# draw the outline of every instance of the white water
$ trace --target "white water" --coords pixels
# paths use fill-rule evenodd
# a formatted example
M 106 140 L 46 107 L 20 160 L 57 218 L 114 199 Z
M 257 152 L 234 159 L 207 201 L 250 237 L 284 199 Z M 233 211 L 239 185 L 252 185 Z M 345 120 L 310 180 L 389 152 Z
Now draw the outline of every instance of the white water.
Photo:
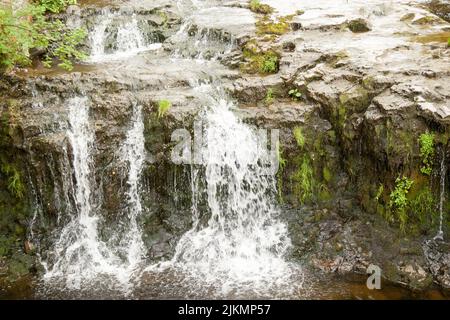
M 443 225 L 443 214 L 445 198 L 445 188 L 446 166 L 446 159 L 445 148 L 443 148 L 442 152 L 440 170 L 440 191 L 439 212 L 440 216 L 439 225 L 439 229 L 438 234 L 433 238 L 436 240 L 443 240 L 444 238 Z
M 277 286 L 287 285 L 292 271 L 290 265 L 285 262 L 285 256 L 291 244 L 287 232 L 287 226 L 278 219 L 279 211 L 274 197 L 276 189 L 274 176 L 270 166 L 260 165 L 267 162 L 267 151 L 260 147 L 259 135 L 244 124 L 230 110 L 231 105 L 222 99 L 200 114 L 205 124 L 204 144 L 202 150 L 204 165 L 204 183 L 192 183 L 193 202 L 193 228 L 183 236 L 177 244 L 175 256 L 170 263 L 162 265 L 175 267 L 189 276 L 190 280 L 216 287 L 224 295 L 233 290 L 248 289 L 258 292 L 269 290 Z M 207 200 L 211 216 L 205 226 L 199 221 L 204 213 L 198 212 L 196 203 L 202 196 L 206 186 Z M 193 175 L 195 180 L 201 179 L 197 170 Z M 291 289 L 296 288 L 296 284 L 291 284 Z
M 143 136 L 143 126 L 140 107 L 136 107 L 133 117 L 133 123 L 128 135 L 122 152 L 123 160 L 129 163 L 128 180 L 128 213 L 129 223 L 125 224 L 125 230 L 119 230 L 125 234 L 118 248 L 112 242 L 101 239 L 99 231 L 101 219 L 92 189 L 96 187 L 92 169 L 92 159 L 94 144 L 94 133 L 89 121 L 89 102 L 87 98 L 73 98 L 68 102 L 69 112 L 69 128 L 67 134 L 73 154 L 73 170 L 75 182 L 75 208 L 71 215 L 69 223 L 63 226 L 60 236 L 53 249 L 53 256 L 43 263 L 45 269 L 44 282 L 51 284 L 60 284 L 64 289 L 75 290 L 117 289 L 127 293 L 131 288 L 131 281 L 136 267 L 142 257 L 142 242 L 136 218 L 143 212 L 138 192 L 139 176 L 144 157 Z M 121 252 L 126 252 L 126 260 L 119 256 Z M 103 281 L 105 277 L 112 278 L 116 281 Z
M 118 15 L 108 12 L 104 12 L 99 23 L 90 34 L 90 38 L 92 50 L 89 60 L 91 62 L 101 62 L 126 58 L 144 51 L 160 49 L 161 45 L 160 43 L 147 44 L 141 31 L 139 28 L 137 18 L 133 15 L 130 21 L 120 24 L 118 28 L 115 49 L 111 52 L 106 49 L 106 40 L 108 36 L 108 27 L 110 27 L 114 21 L 118 19 Z
M 299 289 L 302 285 L 303 279 L 297 279 L 297 283 L 292 283 L 292 274 L 301 275 L 301 270 L 286 262 L 286 256 L 291 245 L 286 225 L 280 221 L 275 197 L 276 193 L 276 182 L 274 168 L 268 165 L 267 140 L 261 141 L 261 135 L 240 120 L 232 111 L 234 107 L 229 98 L 220 87 L 220 82 L 202 83 L 196 79 L 191 79 L 190 83 L 207 104 L 197 118 L 203 124 L 204 130 L 201 142 L 195 141 L 202 157 L 201 165 L 191 165 L 191 182 L 193 226 L 177 243 L 175 255 L 171 260 L 148 267 L 148 272 L 164 272 L 170 269 L 185 275 L 189 286 L 195 290 L 213 288 L 214 293 L 220 296 L 241 291 L 262 294 L 278 294 Z M 199 63 L 206 63 L 204 52 L 210 50 L 208 38 L 195 38 L 197 48 L 200 52 L 195 57 Z M 186 42 L 189 17 L 175 39 Z M 206 195 L 209 212 L 199 212 L 200 204 Z M 205 223 L 204 215 L 209 214 Z
M 144 247 L 141 236 L 142 232 L 137 221 L 143 212 L 140 194 L 140 179 L 145 157 L 144 123 L 142 117 L 142 107 L 136 104 L 133 108 L 132 126 L 127 135 L 126 140 L 122 148 L 121 153 L 122 161 L 127 164 L 128 172 L 128 177 L 127 184 L 128 188 L 127 197 L 128 202 L 127 211 L 127 216 L 129 220 L 128 225 L 128 231 L 121 242 L 121 248 L 127 253 L 128 267 L 133 269 L 138 266 L 144 256 Z

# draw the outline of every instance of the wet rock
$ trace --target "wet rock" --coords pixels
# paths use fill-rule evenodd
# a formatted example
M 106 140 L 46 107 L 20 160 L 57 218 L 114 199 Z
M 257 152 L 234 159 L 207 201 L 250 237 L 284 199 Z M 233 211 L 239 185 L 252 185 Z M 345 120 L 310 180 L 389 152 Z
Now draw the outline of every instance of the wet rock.
M 348 27 L 352 32 L 357 33 L 361 33 L 370 31 L 371 29 L 368 22 L 365 20 L 360 18 L 358 19 L 352 20 L 347 23 Z
M 423 248 L 428 263 L 428 267 L 434 278 L 436 282 L 445 288 L 450 289 L 450 244 L 442 242 L 437 242 L 432 240 L 424 241 Z

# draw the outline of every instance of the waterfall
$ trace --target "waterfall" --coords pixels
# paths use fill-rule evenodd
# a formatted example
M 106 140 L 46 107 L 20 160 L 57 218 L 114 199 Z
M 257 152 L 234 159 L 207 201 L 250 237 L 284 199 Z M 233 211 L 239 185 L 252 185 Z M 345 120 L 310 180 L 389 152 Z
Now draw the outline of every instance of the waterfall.
M 135 15 L 132 15 L 131 20 L 126 22 L 119 21 L 120 17 L 118 14 L 105 11 L 101 16 L 99 23 L 94 28 L 90 35 L 91 48 L 90 62 L 99 62 L 118 59 L 122 59 L 144 51 L 156 49 L 161 47 L 160 43 L 147 44 L 145 40 L 144 36 L 138 25 L 138 21 Z M 109 29 L 115 24 L 117 24 L 117 35 L 113 42 L 108 44 L 108 38 L 111 37 L 111 31 Z
M 439 211 L 439 229 L 438 234 L 433 238 L 436 240 L 443 240 L 444 238 L 443 225 L 443 216 L 445 197 L 445 188 L 446 166 L 446 151 L 444 146 L 442 149 L 442 153 L 440 167 L 440 190 Z
M 201 198 L 205 185 L 207 189 L 207 201 L 211 216 L 205 226 L 199 221 L 201 214 L 193 211 L 193 228 L 182 237 L 178 243 L 172 263 L 192 278 L 208 284 L 216 283 L 220 279 L 220 288 L 225 295 L 229 290 L 241 288 L 247 284 L 254 290 L 262 290 L 276 283 L 282 283 L 289 278 L 291 270 L 284 259 L 291 244 L 287 232 L 287 226 L 278 219 L 279 212 L 275 204 L 276 184 L 271 167 L 263 164 L 267 163 L 267 150 L 260 147 L 260 136 L 236 117 L 230 109 L 230 104 L 223 99 L 203 112 L 201 116 L 205 124 L 204 144 L 200 147 L 204 165 L 204 183 L 194 183 L 192 191 L 194 201 Z M 194 211 L 198 207 L 193 205 Z
M 132 288 L 131 281 L 136 267 L 141 260 L 143 247 L 137 220 L 142 211 L 142 207 L 139 195 L 139 179 L 144 157 L 144 151 L 143 124 L 140 107 L 135 107 L 131 126 L 121 153 L 124 162 L 128 164 L 127 196 L 128 200 L 128 223 L 121 223 L 125 226 L 117 233 L 125 235 L 118 246 L 111 238 L 109 242 L 100 238 L 100 225 L 101 217 L 98 211 L 98 205 L 92 191 L 96 187 L 92 169 L 92 159 L 94 144 L 94 132 L 89 121 L 89 100 L 85 97 L 77 97 L 69 100 L 69 128 L 67 134 L 73 155 L 73 166 L 75 206 L 70 214 L 70 221 L 61 228 L 59 238 L 53 248 L 53 256 L 42 263 L 45 269 L 44 281 L 48 284 L 60 284 L 60 288 L 72 290 L 96 290 L 109 289 L 120 290 L 126 293 Z M 111 278 L 116 281 L 104 281 L 106 277 Z M 125 259 L 119 254 L 125 252 Z
M 300 288 L 303 283 L 303 274 L 300 268 L 285 261 L 291 245 L 286 224 L 280 220 L 280 213 L 276 201 L 276 181 L 273 166 L 267 165 L 269 159 L 267 151 L 267 139 L 261 139 L 261 134 L 241 121 L 232 111 L 235 106 L 221 87 L 220 81 L 213 79 L 207 83 L 198 79 L 191 79 L 190 83 L 197 95 L 206 104 L 196 118 L 204 130 L 200 141 L 195 140 L 193 149 L 200 152 L 200 163 L 191 164 L 192 220 L 192 228 L 181 237 L 176 246 L 175 253 L 171 260 L 149 266 L 145 271 L 160 273 L 172 271 L 183 274 L 185 289 L 193 295 L 209 287 L 208 295 L 227 296 L 244 292 L 272 296 L 279 294 L 287 294 Z M 205 59 L 209 57 L 213 60 L 218 57 L 209 53 L 215 52 L 216 42 L 209 39 L 210 34 L 206 31 L 191 39 L 195 42 L 195 47 L 199 52 L 193 56 L 180 54 L 180 50 L 173 53 L 176 60 L 183 57 L 195 58 L 197 63 L 208 63 Z M 188 40 L 190 19 L 189 16 L 174 38 L 184 46 Z M 205 197 L 208 207 L 207 212 L 203 212 L 203 205 Z M 231 51 L 232 41 L 226 45 L 226 51 Z M 223 54 L 224 50 L 219 50 L 218 54 Z
M 128 202 L 127 211 L 127 216 L 129 220 L 128 231 L 121 242 L 121 248 L 127 252 L 127 257 L 129 268 L 134 269 L 141 261 L 144 255 L 144 247 L 141 236 L 142 233 L 138 224 L 138 220 L 143 211 L 140 194 L 140 179 L 145 157 L 144 123 L 142 117 L 142 106 L 134 105 L 133 110 L 132 125 L 127 134 L 125 143 L 121 150 L 121 158 L 123 162 L 127 164 L 128 170 L 128 175 L 127 184 L 128 188 L 127 197 Z
M 94 133 L 89 123 L 89 104 L 87 98 L 75 97 L 68 102 L 69 112 L 69 128 L 67 134 L 73 155 L 73 171 L 75 190 L 75 203 L 70 222 L 63 227 L 59 238 L 54 247 L 55 260 L 50 268 L 45 262 L 46 272 L 43 279 L 48 282 L 64 279 L 67 289 L 80 289 L 86 281 L 94 281 L 99 273 L 107 273 L 111 271 L 113 255 L 108 249 L 106 243 L 100 240 L 98 234 L 98 223 L 99 217 L 95 214 L 91 190 L 93 183 L 91 168 L 92 168 L 92 150 L 94 142 Z

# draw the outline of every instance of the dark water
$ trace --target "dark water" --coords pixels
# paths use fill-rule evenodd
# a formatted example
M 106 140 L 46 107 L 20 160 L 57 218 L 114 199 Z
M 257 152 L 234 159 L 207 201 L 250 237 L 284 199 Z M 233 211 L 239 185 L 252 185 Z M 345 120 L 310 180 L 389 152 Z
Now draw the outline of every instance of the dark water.
M 424 291 L 413 291 L 383 280 L 381 290 L 369 290 L 366 286 L 366 277 L 361 275 L 340 276 L 336 275 L 323 275 L 318 278 L 306 282 L 304 288 L 286 298 L 296 300 L 302 300 L 306 299 L 317 300 L 321 299 L 328 300 L 347 300 L 351 299 L 362 300 L 401 300 L 405 299 L 442 300 L 450 300 L 450 291 L 445 291 L 438 288 L 431 288 Z M 67 292 L 55 290 L 49 290 L 44 293 L 39 288 L 38 281 L 31 278 L 24 278 L 9 286 L 0 283 L 0 300 L 23 299 L 140 299 L 144 300 L 155 299 L 211 299 L 211 295 L 206 288 L 203 293 L 191 294 L 186 292 L 182 294 L 183 287 L 174 282 L 170 283 L 153 278 L 148 276 L 130 295 L 125 296 L 110 291 L 90 292 Z M 270 299 L 274 296 L 257 296 L 243 293 L 217 297 L 225 299 Z

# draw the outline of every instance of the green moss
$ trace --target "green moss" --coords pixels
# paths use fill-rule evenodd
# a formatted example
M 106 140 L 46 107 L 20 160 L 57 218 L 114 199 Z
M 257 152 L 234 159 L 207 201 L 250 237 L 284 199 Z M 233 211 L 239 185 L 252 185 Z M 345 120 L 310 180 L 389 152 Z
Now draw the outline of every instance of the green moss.
M 256 73 L 260 73 L 265 74 L 274 73 L 278 72 L 279 66 L 279 56 L 276 52 L 271 50 L 267 51 L 261 50 L 258 44 L 254 41 L 250 41 L 246 43 L 243 49 L 244 62 L 241 66 L 241 71 L 252 74 Z
M 157 114 L 158 118 L 161 118 L 165 116 L 166 112 L 170 109 L 172 105 L 170 101 L 168 100 L 163 99 L 163 100 L 158 101 L 158 109 Z
M 295 15 L 288 15 L 290 16 L 278 17 L 276 21 L 272 19 L 268 16 L 265 16 L 261 19 L 256 22 L 256 31 L 257 35 L 278 35 L 276 36 L 282 35 L 286 33 L 290 30 L 290 22 Z
M 271 88 L 269 88 L 266 93 L 266 95 L 264 101 L 266 105 L 271 105 L 273 102 L 275 98 L 274 90 Z
M 295 127 L 293 130 L 293 134 L 299 148 L 302 149 L 304 148 L 306 141 L 306 140 L 302 132 L 302 131 L 301 127 Z
M 253 12 L 263 14 L 269 14 L 273 12 L 273 8 L 266 4 L 261 4 L 260 0 L 251 0 L 249 6 L 250 10 Z
M 329 171 L 328 167 L 324 167 L 322 171 L 323 172 L 323 176 L 324 180 L 328 183 L 332 180 L 332 174 L 330 170 Z
M 353 20 L 348 23 L 348 27 L 352 32 L 357 33 L 365 32 L 370 31 L 370 28 L 368 26 L 366 21 L 362 19 L 357 19 Z
M 433 161 L 434 156 L 435 152 L 434 134 L 427 132 L 420 135 L 419 139 L 420 151 L 420 155 L 422 163 L 420 170 L 424 175 L 430 175 L 432 171 Z
M 300 164 L 296 172 L 294 173 L 292 178 L 295 183 L 294 189 L 294 193 L 295 193 L 300 203 L 303 204 L 313 199 L 315 185 L 316 183 L 314 178 L 313 169 L 310 162 L 309 158 L 306 154 L 302 159 Z
M 435 197 L 431 189 L 427 185 L 427 187 L 421 189 L 414 198 L 410 202 L 410 206 L 411 212 L 418 222 L 420 227 L 421 231 L 426 231 L 432 228 L 433 222 L 438 220 L 437 218 L 436 201 Z
M 284 202 L 283 195 L 283 176 L 284 170 L 287 164 L 287 160 L 283 157 L 283 150 L 279 143 L 277 143 L 276 148 L 277 154 L 277 158 L 279 166 L 277 174 L 277 186 L 279 202 L 282 203 Z

